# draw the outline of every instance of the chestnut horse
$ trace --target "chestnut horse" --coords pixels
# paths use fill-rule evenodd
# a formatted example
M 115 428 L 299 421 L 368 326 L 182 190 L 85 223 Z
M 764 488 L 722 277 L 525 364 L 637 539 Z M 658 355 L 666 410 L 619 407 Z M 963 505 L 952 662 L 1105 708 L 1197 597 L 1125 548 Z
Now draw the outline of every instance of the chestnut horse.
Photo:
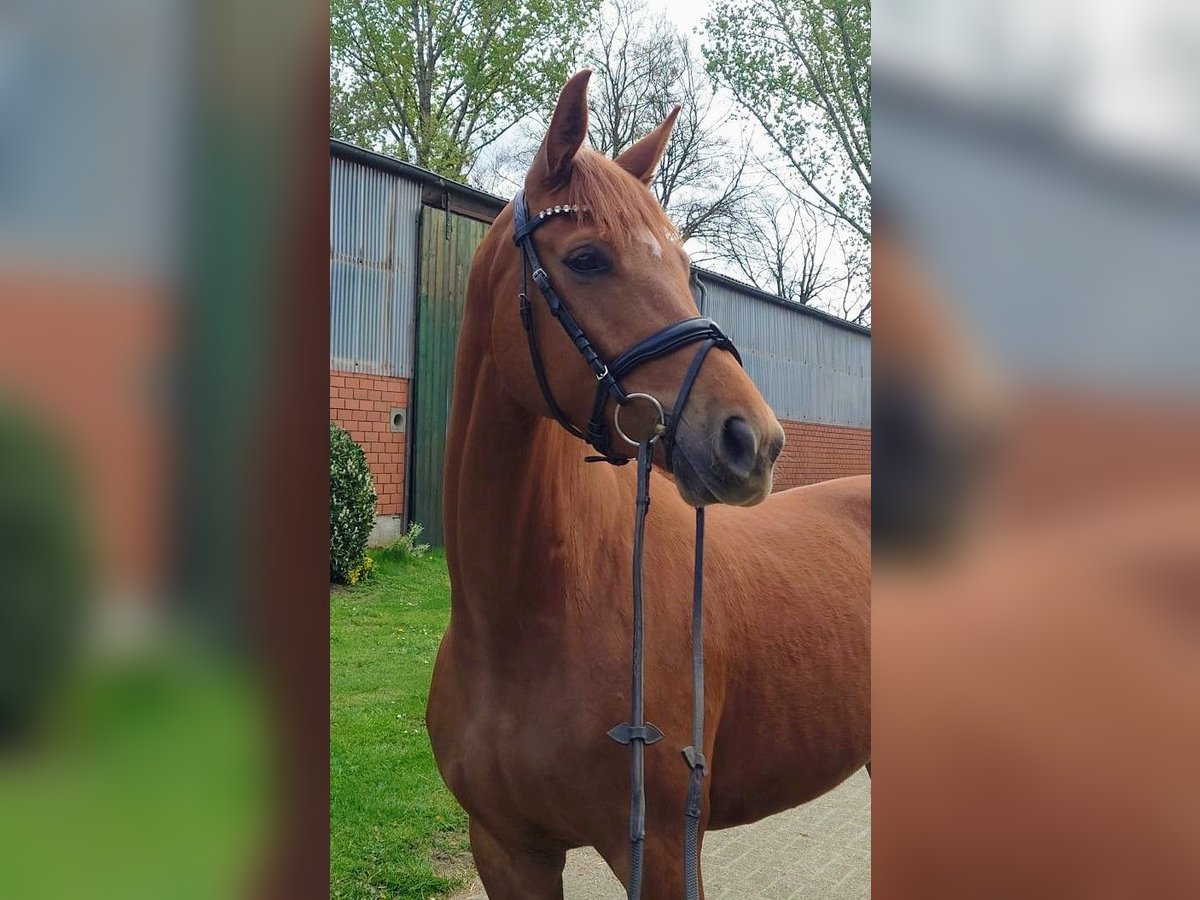
M 447 448 L 444 505 L 453 612 L 436 663 L 426 718 L 441 775 L 469 815 L 471 847 L 479 874 L 492 900 L 561 897 L 565 851 L 593 845 L 624 883 L 629 874 L 629 754 L 605 733 L 629 716 L 632 522 L 635 502 L 634 467 L 584 463 L 585 446 L 553 420 L 536 377 L 517 307 L 521 268 L 511 204 L 499 216 L 474 256 L 459 346 Z M 702 828 L 722 828 L 750 822 L 812 799 L 842 782 L 870 757 L 870 478 L 842 479 L 771 495 L 772 467 L 784 439 L 777 419 L 731 354 L 714 350 L 703 364 L 673 442 L 673 481 L 654 471 L 645 541 L 645 714 L 666 736 L 646 749 L 645 897 L 683 896 L 683 813 L 689 771 L 679 752 L 691 740 L 690 618 L 694 506 L 719 503 L 707 513 L 705 751 L 711 770 L 704 782 Z M 535 235 L 541 263 L 572 314 L 607 360 L 666 324 L 698 314 L 689 286 L 690 264 L 674 229 L 648 188 L 677 112 L 614 161 L 582 147 L 587 127 L 586 70 L 567 82 L 524 186 L 532 210 L 566 203 L 580 209 L 547 222 Z M 580 427 L 588 418 L 597 381 L 542 302 L 534 302 L 533 315 L 548 385 L 564 415 Z M 655 359 L 628 377 L 625 390 L 649 393 L 669 408 L 694 354 L 694 346 Z M 630 406 L 621 427 L 633 434 L 638 411 Z M 656 462 L 667 464 L 660 440 Z

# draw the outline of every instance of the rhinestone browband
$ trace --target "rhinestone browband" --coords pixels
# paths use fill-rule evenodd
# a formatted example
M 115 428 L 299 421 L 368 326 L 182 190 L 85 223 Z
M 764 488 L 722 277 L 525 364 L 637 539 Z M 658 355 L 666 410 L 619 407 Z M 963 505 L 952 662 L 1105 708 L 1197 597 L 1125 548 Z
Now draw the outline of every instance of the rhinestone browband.
M 545 208 L 537 213 L 537 219 L 543 219 L 557 214 L 570 213 L 577 213 L 586 211 L 588 207 L 577 205 L 556 205 L 554 206 Z

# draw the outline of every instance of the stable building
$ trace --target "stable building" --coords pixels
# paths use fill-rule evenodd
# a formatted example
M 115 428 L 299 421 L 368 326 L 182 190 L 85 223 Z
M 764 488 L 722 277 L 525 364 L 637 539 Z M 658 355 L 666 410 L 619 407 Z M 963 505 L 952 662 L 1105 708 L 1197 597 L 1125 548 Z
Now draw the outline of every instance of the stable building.
M 411 165 L 331 138 L 330 145 L 330 416 L 364 448 L 378 494 L 376 540 L 383 540 L 418 521 L 433 544 L 442 543 L 442 472 L 457 340 L 473 253 L 506 200 Z M 702 314 L 712 317 L 738 346 L 748 372 L 784 426 L 788 441 L 776 469 L 776 490 L 870 471 L 871 330 L 765 293 L 717 273 L 700 270 L 706 289 Z

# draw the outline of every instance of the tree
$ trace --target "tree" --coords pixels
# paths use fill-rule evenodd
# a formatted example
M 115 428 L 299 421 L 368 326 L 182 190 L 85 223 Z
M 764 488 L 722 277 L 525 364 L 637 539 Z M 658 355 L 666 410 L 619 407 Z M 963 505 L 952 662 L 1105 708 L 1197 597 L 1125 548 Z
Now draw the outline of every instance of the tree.
M 845 289 L 840 300 L 839 309 L 833 310 L 843 318 L 854 323 L 870 326 L 872 321 L 871 268 L 871 244 L 860 240 L 841 241 L 843 265 L 846 273 Z
M 823 240 L 803 206 L 790 199 L 761 193 L 748 203 L 745 212 L 720 249 L 718 258 L 728 261 L 742 278 L 759 289 L 796 303 L 808 305 L 823 291 L 843 279 L 828 276 L 826 263 L 833 236 L 827 229 Z
M 640 0 L 610 0 L 598 18 L 584 54 L 584 62 L 594 70 L 589 97 L 589 141 L 597 150 L 614 157 L 659 125 L 676 104 L 683 106 L 651 187 L 686 238 L 714 238 L 735 215 L 746 193 L 740 185 L 747 158 L 719 134 L 720 117 L 712 84 L 685 35 L 668 26 Z
M 387 153 L 461 181 L 472 169 L 481 151 L 495 143 L 511 126 L 532 111 L 549 106 L 569 74 L 578 50 L 578 38 L 594 13 L 598 0 L 331 0 L 330 67 L 331 134 Z
M 649 11 L 643 0 L 608 0 L 588 33 L 578 66 L 593 69 L 589 93 L 589 145 L 612 158 L 657 127 L 677 103 L 682 108 L 651 187 L 685 239 L 716 240 L 735 216 L 747 192 L 741 185 L 748 155 L 718 133 L 722 119 L 711 81 L 686 37 Z M 549 105 L 541 115 L 532 114 L 520 138 L 490 150 L 476 174 L 479 185 L 507 196 L 520 184 L 546 129 Z
M 779 182 L 803 202 L 826 211 L 868 243 L 870 239 L 871 158 L 870 55 L 870 0 L 729 0 L 705 21 L 705 55 L 710 73 L 732 93 L 740 107 L 759 124 L 799 183 L 780 177 Z
M 717 264 L 731 274 L 764 291 L 798 304 L 814 306 L 854 322 L 869 321 L 870 300 L 863 298 L 863 257 L 847 246 L 837 231 L 822 221 L 823 214 L 814 212 L 790 195 L 758 189 L 743 205 L 738 217 L 730 223 L 720 244 L 715 245 L 705 264 Z

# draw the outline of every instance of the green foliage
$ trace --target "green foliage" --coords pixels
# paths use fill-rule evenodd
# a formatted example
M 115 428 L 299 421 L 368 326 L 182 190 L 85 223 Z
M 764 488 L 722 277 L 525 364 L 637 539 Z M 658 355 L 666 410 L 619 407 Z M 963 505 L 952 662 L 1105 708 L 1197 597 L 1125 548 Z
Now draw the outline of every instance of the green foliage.
M 745 191 L 740 186 L 739 152 L 720 131 L 727 114 L 717 102 L 703 64 L 686 34 L 663 20 L 661 9 L 653 9 L 643 0 L 607 0 L 593 26 L 583 62 L 594 71 L 589 86 L 589 144 L 598 151 L 613 158 L 659 126 L 676 104 L 682 106 L 651 187 L 685 239 L 696 237 L 719 245 L 724 242 L 731 219 L 736 218 Z
M 376 577 L 371 583 L 333 594 L 330 600 L 330 870 L 332 900 L 424 900 L 454 890 L 469 871 L 466 817 L 438 775 L 425 724 L 425 711 L 436 650 L 449 620 L 449 580 L 444 557 L 433 554 L 406 564 L 379 559 Z
M 853 229 L 862 240 L 870 240 L 871 146 L 870 0 L 728 0 L 706 19 L 704 50 L 710 73 L 733 93 L 739 105 L 762 126 L 813 202 Z
M 425 543 L 419 543 L 420 536 L 423 532 L 423 525 L 413 522 L 406 533 L 399 536 L 386 547 L 378 551 L 373 555 L 378 559 L 407 564 L 426 557 L 431 545 Z
M 330 577 L 332 581 L 345 584 L 355 584 L 370 572 L 371 564 L 366 553 L 367 541 L 374 523 L 376 495 L 364 452 L 344 430 L 331 421 L 330 426 Z
M 69 462 L 61 448 L 28 419 L 0 406 L 0 747 L 26 737 L 43 712 L 71 663 L 87 592 L 85 541 L 77 510 L 82 501 Z
M 572 68 L 583 27 L 597 8 L 596 0 L 331 0 L 330 41 L 331 132 L 335 136 L 391 154 L 454 179 L 463 180 L 480 153 L 528 113 L 547 111 Z

